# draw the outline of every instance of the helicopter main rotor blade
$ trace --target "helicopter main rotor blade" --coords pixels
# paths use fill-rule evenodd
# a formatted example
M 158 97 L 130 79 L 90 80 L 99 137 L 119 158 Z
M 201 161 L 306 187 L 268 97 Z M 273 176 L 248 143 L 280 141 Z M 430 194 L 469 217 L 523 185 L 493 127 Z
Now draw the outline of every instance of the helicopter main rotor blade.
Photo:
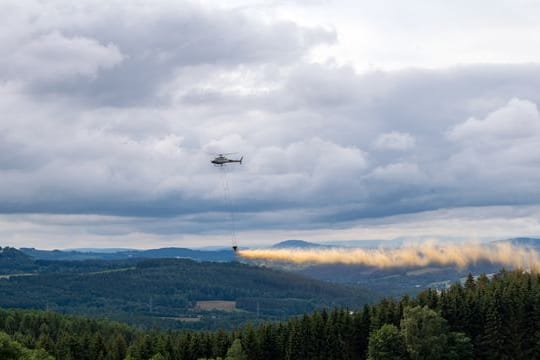
M 229 155 L 238 154 L 238 152 L 224 153 L 220 153 L 208 152 L 204 152 L 206 153 L 213 156 L 222 156 Z

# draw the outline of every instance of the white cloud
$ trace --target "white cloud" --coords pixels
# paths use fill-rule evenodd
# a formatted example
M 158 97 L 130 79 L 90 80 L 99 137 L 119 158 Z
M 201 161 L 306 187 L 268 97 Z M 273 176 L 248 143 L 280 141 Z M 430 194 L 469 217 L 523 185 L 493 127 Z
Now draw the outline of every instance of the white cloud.
M 446 134 L 453 146 L 454 153 L 444 162 L 441 175 L 447 179 L 447 185 L 459 191 L 465 200 L 475 198 L 477 202 L 496 204 L 534 204 L 539 201 L 535 189 L 540 178 L 538 167 L 540 163 L 540 154 L 537 150 L 540 145 L 540 118 L 536 104 L 527 100 L 513 99 L 501 107 L 487 114 L 483 119 L 471 118 L 453 128 Z
M 482 143 L 485 141 L 494 141 L 515 140 L 537 136 L 540 132 L 540 115 L 536 104 L 528 100 L 516 99 L 511 99 L 505 106 L 489 114 L 483 119 L 470 118 L 463 123 L 457 125 L 448 132 L 449 139 L 456 141 L 464 141 Z M 499 142 L 498 145 L 503 145 Z
M 339 35 L 340 41 L 316 55 L 319 62 L 331 59 L 341 64 L 353 64 L 356 69 L 363 72 L 378 69 L 389 71 L 410 68 L 446 68 L 460 64 L 490 64 L 527 63 L 536 62 L 540 55 L 540 41 L 536 35 L 540 30 L 535 14 L 540 10 L 538 2 L 529 0 L 510 1 L 504 0 L 450 1 L 433 1 L 413 0 L 402 2 L 390 0 L 373 1 L 363 0 L 337 0 L 308 7 L 300 3 L 264 1 L 274 5 L 277 13 L 283 18 L 292 19 L 305 24 L 325 24 L 334 26 Z
M 415 138 L 411 134 L 405 133 L 393 132 L 380 134 L 375 140 L 374 145 L 376 149 L 385 150 L 407 150 L 413 148 L 415 145 Z
M 417 183 L 422 180 L 424 180 L 424 176 L 417 164 L 411 163 L 394 163 L 387 165 L 378 167 L 374 169 L 370 175 L 374 178 L 378 180 L 386 181 L 392 183 L 400 182 L 405 183 Z
M 301 226 L 290 227 L 293 223 L 302 224 L 313 219 L 310 211 L 288 212 L 286 221 L 274 212 L 270 212 L 258 214 L 258 222 L 265 225 L 258 229 L 248 228 L 237 229 L 240 247 L 259 245 L 267 245 L 291 238 L 322 242 L 367 239 L 389 240 L 399 239 L 412 243 L 422 242 L 428 240 L 478 242 L 504 239 L 519 236 L 540 237 L 540 208 L 536 206 L 515 207 L 509 206 L 489 206 L 446 209 L 412 214 L 366 219 L 335 227 L 330 223 L 318 224 L 317 228 Z M 198 247 L 214 245 L 228 247 L 231 241 L 229 232 L 224 234 L 207 224 L 205 232 L 197 231 L 191 234 L 188 230 L 197 229 L 200 225 L 193 225 L 197 220 L 192 217 L 156 218 L 148 219 L 125 217 L 86 215 L 35 215 L 15 215 L 0 215 L 0 235 L 4 241 L 2 246 L 35 247 L 49 249 L 59 249 L 83 247 L 114 247 L 151 248 L 171 246 L 187 246 Z M 214 226 L 223 226 L 223 217 L 218 215 L 211 218 Z

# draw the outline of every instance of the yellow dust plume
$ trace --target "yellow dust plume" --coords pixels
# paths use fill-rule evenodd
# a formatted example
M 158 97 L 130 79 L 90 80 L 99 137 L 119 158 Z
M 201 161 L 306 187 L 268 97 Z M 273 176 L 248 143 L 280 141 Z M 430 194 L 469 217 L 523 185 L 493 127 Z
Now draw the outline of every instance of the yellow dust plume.
M 254 260 L 263 260 L 275 262 L 284 262 L 300 264 L 338 264 L 361 265 L 383 268 L 402 267 L 421 267 L 431 265 L 464 267 L 479 262 L 487 262 L 511 268 L 517 268 L 528 269 L 536 271 L 540 271 L 540 257 L 538 252 L 529 248 L 518 247 L 503 243 L 494 245 L 464 244 L 435 245 L 429 242 L 418 246 L 397 248 L 380 248 L 376 249 L 354 248 L 274 249 L 254 249 L 240 250 L 239 255 L 245 259 Z

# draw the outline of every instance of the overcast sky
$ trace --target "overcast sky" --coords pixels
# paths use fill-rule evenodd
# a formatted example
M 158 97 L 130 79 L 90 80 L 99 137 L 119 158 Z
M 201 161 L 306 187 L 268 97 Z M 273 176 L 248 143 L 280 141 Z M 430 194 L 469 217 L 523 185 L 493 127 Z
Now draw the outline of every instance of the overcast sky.
M 49 1 L 15 0 L 0 2 L 0 20 L 6 30 L 0 36 L 0 245 L 37 248 L 198 246 L 230 244 L 231 224 L 223 192 L 224 173 L 210 164 L 212 153 L 237 152 L 245 161 L 226 170 L 240 247 L 298 238 L 321 241 L 362 239 L 427 238 L 474 240 L 540 235 L 540 21 L 540 0 L 415 1 L 303 0 L 201 1 Z

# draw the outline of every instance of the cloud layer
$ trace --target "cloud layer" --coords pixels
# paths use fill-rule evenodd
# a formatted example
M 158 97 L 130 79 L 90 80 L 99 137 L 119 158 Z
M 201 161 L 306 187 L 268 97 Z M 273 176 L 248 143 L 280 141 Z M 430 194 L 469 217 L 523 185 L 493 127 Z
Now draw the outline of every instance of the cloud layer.
M 332 27 L 307 25 L 280 17 L 262 16 L 242 8 L 221 8 L 197 3 L 160 1 L 145 5 L 121 2 L 99 5 L 88 3 L 26 1 L 0 5 L 0 18 L 14 30 L 0 38 L 0 211 L 5 214 L 49 214 L 111 217 L 124 226 L 114 226 L 114 234 L 183 235 L 228 232 L 220 171 L 210 165 L 211 153 L 238 152 L 246 157 L 243 165 L 229 168 L 227 175 L 240 231 L 307 229 L 347 226 L 359 220 L 447 208 L 502 205 L 515 207 L 539 204 L 540 157 L 539 64 L 465 65 L 438 70 L 416 69 L 358 72 L 353 66 L 313 61 L 313 51 L 339 42 L 339 35 Z M 135 223 L 160 219 L 176 219 L 167 225 L 141 228 Z

